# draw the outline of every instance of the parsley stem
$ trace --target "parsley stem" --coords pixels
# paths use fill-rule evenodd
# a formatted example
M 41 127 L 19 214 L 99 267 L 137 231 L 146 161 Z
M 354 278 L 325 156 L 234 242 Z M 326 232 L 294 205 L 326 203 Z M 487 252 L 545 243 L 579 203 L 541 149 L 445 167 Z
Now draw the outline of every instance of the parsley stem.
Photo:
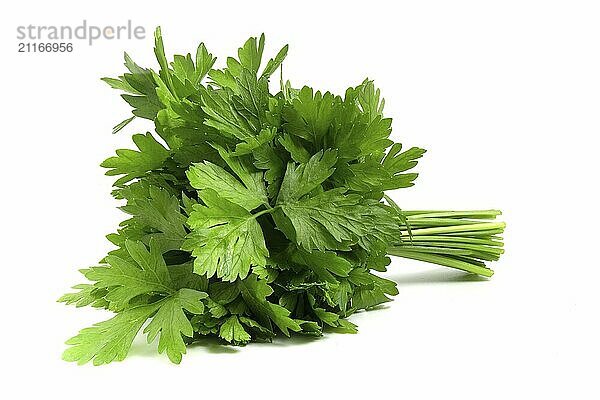
M 424 210 L 416 211 L 413 210 L 409 211 L 402 211 L 403 213 L 409 220 L 413 218 L 424 218 L 439 217 L 462 218 L 490 219 L 494 219 L 497 215 L 498 216 L 502 214 L 500 210 L 482 210 L 460 211 L 440 211 Z
M 442 255 L 422 253 L 404 249 L 401 247 L 393 247 L 388 249 L 388 253 L 395 256 L 417 260 L 436 264 L 453 268 L 487 277 L 491 277 L 494 272 L 489 268 L 446 256 Z
M 270 207 L 269 205 L 269 208 L 261 211 L 255 214 L 253 214 L 253 218 L 255 218 L 255 219 L 262 215 L 267 214 L 269 214 L 280 208 L 280 206 Z
M 396 209 L 403 217 L 405 230 L 401 230 L 401 240 L 395 245 L 389 247 L 388 254 L 400 257 L 418 260 L 458 269 L 488 277 L 492 275 L 493 271 L 485 265 L 485 262 L 496 261 L 504 253 L 502 237 L 498 236 L 504 232 L 505 222 L 486 222 L 480 221 L 494 219 L 502 213 L 498 210 L 444 211 L 423 210 L 419 211 L 404 211 Z
M 438 234 L 451 233 L 464 232 L 487 231 L 491 231 L 502 230 L 506 227 L 504 222 L 487 222 L 485 223 L 469 223 L 460 225 L 435 227 L 418 229 L 411 229 L 412 236 Z

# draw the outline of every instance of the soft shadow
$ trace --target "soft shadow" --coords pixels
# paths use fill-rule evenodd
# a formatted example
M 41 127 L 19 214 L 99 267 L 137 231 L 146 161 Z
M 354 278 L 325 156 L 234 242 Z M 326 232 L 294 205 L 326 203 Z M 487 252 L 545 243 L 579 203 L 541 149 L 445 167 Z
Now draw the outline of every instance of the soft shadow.
M 142 335 L 138 335 L 132 344 L 128 353 L 128 357 L 156 358 L 157 354 L 156 342 L 148 344 L 146 340 L 146 336 Z
M 392 274 L 388 274 L 387 278 L 393 280 L 400 286 L 424 284 L 437 284 L 455 282 L 481 282 L 488 281 L 489 279 L 478 275 L 455 270 L 444 269 L 440 268 L 418 272 L 408 272 L 404 273 L 396 271 Z M 270 342 L 254 342 L 250 344 L 254 347 L 258 346 L 273 347 L 283 347 L 303 345 L 307 345 L 319 340 L 326 340 L 332 332 L 325 332 L 323 336 L 315 336 L 296 334 L 292 334 L 290 338 L 280 335 L 276 337 Z M 215 354 L 234 354 L 239 352 L 242 348 L 234 346 L 227 345 L 221 340 L 217 338 L 208 336 L 188 345 L 188 350 L 197 349 L 202 349 L 208 353 Z M 156 345 L 148 345 L 145 340 L 138 337 L 133 343 L 129 352 L 129 356 L 138 357 L 156 357 Z M 367 312 L 376 312 L 390 307 L 384 303 L 368 310 Z M 361 314 L 366 311 L 360 311 Z
M 196 352 L 200 351 L 212 354 L 235 354 L 243 350 L 243 346 L 233 346 L 225 344 L 225 342 L 215 337 L 207 336 L 197 341 L 187 345 L 188 353 Z M 282 335 L 278 336 L 269 342 L 253 342 L 248 345 L 255 347 L 261 346 L 270 347 L 283 347 L 305 345 L 312 343 L 318 340 L 324 340 L 330 333 L 326 333 L 322 336 L 317 337 L 308 335 L 294 334 L 292 333 L 290 337 L 286 337 Z M 127 357 L 156 358 L 157 353 L 156 348 L 156 343 L 151 344 L 147 344 L 144 336 L 140 335 L 133 342 Z
M 202 349 L 208 353 L 217 354 L 234 354 L 243 350 L 243 346 L 234 346 L 228 345 L 223 341 L 214 337 L 203 337 L 203 338 L 187 346 L 190 350 L 195 349 Z M 282 335 L 275 337 L 272 341 L 258 342 L 253 342 L 247 345 L 254 347 L 262 346 L 269 347 L 282 347 L 303 345 L 311 343 L 317 340 L 322 340 L 323 336 L 319 337 L 315 337 L 307 335 L 292 334 L 289 338 Z
M 305 345 L 310 344 L 318 340 L 322 340 L 326 337 L 326 333 L 324 336 L 316 336 L 295 334 L 291 334 L 290 338 L 282 335 L 275 337 L 271 342 L 253 343 L 252 346 L 279 347 L 285 347 L 292 346 Z
M 389 275 L 388 278 L 396 282 L 400 286 L 404 285 L 427 284 L 458 282 L 478 282 L 487 281 L 490 279 L 478 275 L 464 272 L 444 269 L 434 270 L 412 273 L 399 273 L 397 272 L 392 275 Z
M 188 353 L 193 350 L 198 349 L 207 353 L 216 354 L 235 354 L 241 349 L 235 346 L 225 345 L 224 342 L 214 337 L 203 337 L 201 340 L 187 345 Z M 127 357 L 156 358 L 157 354 L 157 341 L 150 344 L 148 344 L 144 335 L 138 335 L 132 344 Z M 164 359 L 168 361 L 165 357 Z
M 190 349 L 200 348 L 208 353 L 215 354 L 233 354 L 237 353 L 241 349 L 238 347 L 224 344 L 224 342 L 215 337 L 207 336 L 187 346 Z

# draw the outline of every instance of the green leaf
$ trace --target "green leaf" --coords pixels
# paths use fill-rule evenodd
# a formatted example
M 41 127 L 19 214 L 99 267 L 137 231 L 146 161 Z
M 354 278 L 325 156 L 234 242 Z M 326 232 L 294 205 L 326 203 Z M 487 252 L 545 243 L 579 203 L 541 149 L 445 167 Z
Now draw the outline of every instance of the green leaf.
M 337 321 L 337 326 L 333 328 L 329 328 L 331 329 L 329 330 L 340 333 L 355 334 L 358 332 L 357 327 L 356 325 L 349 321 L 341 318 L 340 317 Z
M 353 309 L 367 309 L 392 300 L 386 295 L 397 295 L 398 293 L 395 282 L 379 277 L 362 268 L 356 268 L 349 274 L 349 281 L 358 287 L 354 291 L 351 301 Z
M 101 166 L 109 169 L 105 174 L 111 176 L 124 175 L 115 182 L 115 186 L 120 186 L 136 178 L 138 178 L 150 171 L 159 169 L 170 155 L 169 151 L 158 142 L 154 138 L 149 132 L 145 135 L 141 134 L 137 134 L 133 136 L 133 140 L 139 151 L 127 149 L 121 149 L 116 151 L 117 156 L 110 157 L 103 162 Z
M 201 300 L 209 296 L 205 293 L 190 289 L 181 289 L 177 293 L 162 301 L 160 307 L 148 325 L 143 332 L 148 334 L 148 343 L 153 342 L 160 333 L 160 337 L 157 351 L 162 354 L 165 350 L 169 358 L 173 363 L 177 364 L 181 363 L 182 355 L 186 353 L 186 347 L 182 336 L 193 337 L 193 329 L 189 320 L 184 311 L 185 310 L 193 314 L 203 314 L 204 310 L 204 306 Z
M 72 346 L 64 351 L 62 358 L 66 361 L 75 361 L 81 365 L 93 360 L 94 365 L 108 364 L 113 361 L 122 361 L 126 356 L 134 339 L 144 323 L 159 308 L 159 303 L 134 307 L 120 313 L 108 320 L 98 323 L 91 327 L 82 329 L 79 334 L 70 339 L 65 343 Z
M 128 118 L 122 121 L 118 124 L 113 127 L 112 132 L 114 134 L 118 133 L 121 130 L 125 127 L 131 122 L 135 119 L 135 115 L 133 116 Z
M 174 94 L 175 91 L 171 77 L 171 71 L 168 64 L 165 54 L 164 46 L 160 27 L 157 27 L 155 31 L 155 45 L 154 52 L 157 60 L 160 66 L 160 76 L 162 80 L 166 85 L 170 92 Z
M 152 74 L 152 70 L 141 68 L 125 53 L 125 65 L 129 72 L 118 78 L 101 78 L 113 88 L 130 93 L 120 96 L 133 107 L 132 113 L 135 116 L 152 120 L 156 117 L 158 111 L 164 108 L 156 93 L 156 84 Z
M 252 334 L 255 340 L 269 340 L 276 335 L 269 329 L 261 325 L 257 322 L 250 318 L 242 316 L 239 316 L 239 321 L 248 328 Z
M 185 93 L 189 92 L 188 96 L 193 95 L 198 88 L 202 80 L 208 73 L 217 59 L 207 51 L 204 43 L 200 43 L 197 49 L 195 57 L 195 61 L 189 53 L 185 56 L 179 55 L 174 55 L 174 61 L 171 63 L 173 72 L 174 86 L 180 85 L 183 87 L 176 88 L 176 92 L 181 93 Z M 187 87 L 191 85 L 191 89 Z
M 107 308 L 110 304 L 103 298 L 107 293 L 107 289 L 99 288 L 91 284 L 79 284 L 72 287 L 72 289 L 77 289 L 78 292 L 68 293 L 60 297 L 57 301 L 69 305 L 74 304 L 77 308 L 90 305 L 97 308 Z
M 227 69 L 221 70 L 211 69 L 208 74 L 208 75 L 212 81 L 210 82 L 210 86 L 214 86 L 223 89 L 227 88 L 231 90 L 236 90 L 237 84 L 235 78 L 231 72 Z
M 239 295 L 239 290 L 236 285 L 233 285 L 228 282 L 214 282 L 210 287 L 210 298 L 221 305 L 225 305 L 230 303 L 236 299 Z
M 196 78 L 197 84 L 206 76 L 213 66 L 217 58 L 210 53 L 208 51 L 203 42 L 197 47 L 196 56 Z
M 348 303 L 353 292 L 353 290 L 348 280 L 341 280 L 338 285 L 331 285 L 326 294 L 326 301 L 333 307 L 338 306 L 343 315 L 345 315 L 348 307 Z
M 132 299 L 143 294 L 156 294 L 169 295 L 174 291 L 171 279 L 162 255 L 157 246 L 151 240 L 149 252 L 143 243 L 126 240 L 125 247 L 127 257 L 125 258 L 114 255 L 110 255 L 105 258 L 107 264 L 90 268 L 84 271 L 85 277 L 94 282 L 94 287 L 109 290 L 105 297 L 110 304 L 110 309 L 119 311 L 126 308 Z
M 242 156 L 247 154 L 251 154 L 254 150 L 270 142 L 277 135 L 277 131 L 274 127 L 270 129 L 262 129 L 257 136 L 247 137 L 244 142 L 239 143 L 236 145 L 235 150 L 231 155 L 238 156 Z
M 281 204 L 281 209 L 291 221 L 295 231 L 295 238 L 291 238 L 305 250 L 311 252 L 314 248 L 320 251 L 327 250 L 350 250 L 351 245 L 357 244 L 368 250 L 373 248 L 378 242 L 389 243 L 397 239 L 399 232 L 399 226 L 391 213 L 378 202 L 365 199 L 358 195 L 343 195 L 344 189 L 339 188 L 323 192 L 312 197 L 305 198 L 295 202 Z
M 301 143 L 299 137 L 292 136 L 286 133 L 278 139 L 283 146 L 290 154 L 293 160 L 298 163 L 307 163 L 311 157 L 308 151 Z
M 207 291 L 209 286 L 208 278 L 194 273 L 193 270 L 193 263 L 191 260 L 178 265 L 173 265 L 169 264 L 168 267 L 169 273 L 173 282 L 173 289 L 178 290 L 185 288 L 193 289 L 199 291 Z M 189 253 L 181 251 L 177 254 L 185 254 L 189 260 Z
M 268 184 L 267 191 L 269 198 L 274 198 L 278 193 L 282 178 L 285 170 L 286 164 L 284 160 L 274 147 L 269 144 L 264 144 L 256 149 L 253 153 L 254 159 L 255 159 L 254 164 L 259 170 L 264 170 L 264 178 Z
M 155 244 L 164 252 L 179 249 L 187 233 L 185 229 L 186 218 L 182 213 L 181 207 L 178 198 L 166 189 L 152 185 L 145 181 L 138 181 L 120 190 L 120 195 L 127 200 L 127 204 L 119 208 L 134 217 L 121 223 L 120 237 L 134 236 L 134 232 L 144 232 L 136 239 L 147 241 L 151 238 L 155 240 Z M 118 245 L 122 243 L 112 241 Z
M 380 163 L 370 158 L 361 163 L 355 163 L 351 164 L 343 163 L 338 164 L 332 178 L 335 182 L 337 186 L 343 186 L 352 191 L 361 192 L 379 192 L 383 191 L 383 186 L 387 184 L 392 178 L 390 174 L 384 169 Z
M 272 288 L 263 280 L 259 280 L 255 275 L 251 274 L 246 279 L 238 281 L 237 284 L 244 300 L 255 315 L 257 320 L 261 325 L 266 327 L 271 331 L 271 321 L 287 336 L 289 336 L 289 330 L 296 331 L 300 331 L 301 329 L 297 322 L 289 317 L 289 311 L 280 305 L 269 302 L 266 298 L 273 293 Z
M 372 157 L 379 162 L 385 151 L 393 143 L 389 138 L 391 131 L 391 119 L 383 117 L 382 113 L 384 101 L 380 100 L 379 91 L 375 90 L 371 81 L 366 81 L 357 87 L 347 89 L 344 100 L 339 105 L 335 120 L 327 134 L 327 144 L 338 149 L 340 159 L 348 161 L 355 160 L 362 162 L 363 157 Z
M 253 137 L 258 133 L 246 118 L 238 113 L 231 103 L 231 93 L 223 89 L 219 90 L 215 90 L 209 87 L 200 91 L 203 104 L 202 109 L 209 118 L 203 123 L 217 130 L 223 135 L 230 138 L 236 138 L 240 140 L 246 140 Z
M 242 47 L 238 49 L 239 64 L 243 67 L 251 71 L 255 74 L 257 73 L 261 63 L 264 48 L 265 38 L 263 33 L 257 43 L 257 38 L 253 37 L 248 39 Z
M 132 94 L 141 95 L 139 91 L 132 87 L 124 77 L 114 78 L 105 77 L 100 79 L 108 84 L 111 88 L 124 91 Z M 154 89 L 153 81 L 151 88 Z
M 361 110 L 368 118 L 371 121 L 378 117 L 382 117 L 385 101 L 380 94 L 380 90 L 375 88 L 373 81 L 367 79 L 358 87 L 356 100 Z
M 322 308 L 314 308 L 313 311 L 319 320 L 320 320 L 324 323 L 332 327 L 337 327 L 338 325 L 339 317 L 336 313 L 329 312 Z
M 269 101 L 268 82 L 265 78 L 256 80 L 256 74 L 244 68 L 241 72 L 239 78 L 235 78 L 237 86 L 236 95 L 231 98 L 232 104 L 237 113 L 249 124 L 254 135 L 260 131 L 265 120 L 265 115 L 269 108 Z
M 314 144 L 319 149 L 323 148 L 325 138 L 331 126 L 341 104 L 341 99 L 328 92 L 322 94 L 319 90 L 313 94 L 313 89 L 305 85 L 299 92 L 296 98 L 292 99 L 292 105 L 285 108 L 283 116 L 286 122 L 284 126 L 286 132 L 304 139 Z
M 241 182 L 223 168 L 207 161 L 203 163 L 198 163 L 193 165 L 186 173 L 191 185 L 195 188 L 201 190 L 205 190 L 209 189 L 219 193 L 219 196 L 249 211 L 250 211 L 267 202 L 266 196 L 264 190 L 264 185 L 262 188 L 251 178 L 244 177 L 248 185 L 244 186 Z M 240 166 L 240 172 L 243 167 Z
M 263 173 L 256 168 L 252 163 L 250 157 L 244 157 L 230 153 L 222 147 L 215 144 L 212 144 L 227 165 L 236 175 L 242 182 L 247 189 L 263 204 L 268 204 L 268 199 L 263 177 Z
M 239 276 L 242 280 L 247 276 L 252 266 L 265 266 L 268 253 L 261 228 L 256 219 L 256 215 L 252 215 L 245 209 L 221 196 L 211 189 L 200 191 L 200 198 L 205 205 L 195 205 L 187 223 L 193 229 L 183 245 L 183 249 L 190 251 L 196 259 L 194 271 L 199 274 L 205 274 L 209 278 L 215 275 L 224 280 L 234 282 Z
M 421 158 L 426 151 L 425 149 L 414 147 L 401 153 L 402 144 L 396 142 L 390 149 L 382 162 L 383 167 L 391 176 L 390 180 L 383 184 L 382 189 L 387 190 L 413 186 L 413 182 L 419 174 L 413 173 L 402 173 L 417 166 L 417 159 Z
M 308 252 L 301 249 L 297 249 L 292 252 L 291 260 L 295 263 L 303 265 L 310 269 L 317 275 L 320 280 L 334 284 L 338 284 L 338 279 L 335 277 L 347 277 L 353 267 L 350 262 L 333 252 L 322 252 L 318 251 Z
M 237 345 L 242 345 L 247 343 L 251 340 L 251 336 L 246 331 L 241 324 L 237 316 L 233 315 L 226 320 L 221 326 L 219 332 L 219 336 L 228 342 Z
M 331 150 L 326 150 L 325 152 L 321 151 L 312 156 L 307 163 L 296 166 L 292 163 L 289 163 L 281 186 L 277 200 L 277 204 L 283 204 L 300 199 L 303 196 L 307 194 L 320 185 L 334 172 L 334 166 L 337 160 L 336 152 Z
M 269 60 L 262 73 L 260 78 L 268 77 L 273 74 L 276 70 L 282 63 L 286 57 L 289 47 L 287 43 L 278 53 L 274 58 Z
M 355 290 L 351 300 L 353 309 L 359 310 L 372 308 L 384 303 L 392 300 L 385 295 L 385 294 L 381 289 L 376 287 L 372 289 L 366 288 L 358 288 Z

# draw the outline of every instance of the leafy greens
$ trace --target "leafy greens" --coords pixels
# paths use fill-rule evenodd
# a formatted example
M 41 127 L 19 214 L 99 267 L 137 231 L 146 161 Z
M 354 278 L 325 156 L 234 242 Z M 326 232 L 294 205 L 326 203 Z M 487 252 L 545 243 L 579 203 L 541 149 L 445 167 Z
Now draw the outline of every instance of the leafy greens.
M 483 221 L 497 217 L 499 211 L 402 211 L 384 192 L 412 186 L 418 174 L 411 172 L 426 150 L 415 147 L 408 149 L 390 139 L 392 120 L 383 116 L 384 100 L 370 79 L 350 88 L 341 96 L 304 87 L 297 89 L 282 81 L 278 93 L 270 93 L 269 80 L 287 56 L 287 45 L 262 66 L 265 37 L 250 38 L 220 70 L 214 67 L 216 59 L 201 43 L 194 55 L 177 55 L 168 63 L 159 27 L 155 35 L 155 53 L 159 66 L 158 71 L 140 67 L 125 54 L 126 73 L 117 78 L 103 78 L 111 87 L 125 92 L 121 96 L 132 108 L 132 115 L 114 127 L 117 133 L 136 117 L 154 121 L 155 133 L 132 135 L 136 150 L 122 149 L 101 164 L 115 180 L 113 196 L 125 203 L 121 208 L 129 216 L 108 239 L 117 247 L 97 265 L 81 271 L 89 283 L 74 286 L 75 291 L 58 299 L 63 303 L 109 309 L 116 316 L 85 329 L 67 342 L 64 360 L 98 365 L 123 360 L 138 332 L 143 330 L 150 343 L 158 338 L 158 351 L 179 364 L 188 344 L 212 335 L 233 346 L 271 339 L 280 333 L 320 336 L 326 330 L 354 333 L 357 327 L 346 318 L 357 311 L 374 308 L 398 293 L 395 283 L 374 273 L 387 270 L 391 255 L 435 263 L 486 276 L 493 274 L 484 262 L 497 260 L 502 252 L 503 223 Z

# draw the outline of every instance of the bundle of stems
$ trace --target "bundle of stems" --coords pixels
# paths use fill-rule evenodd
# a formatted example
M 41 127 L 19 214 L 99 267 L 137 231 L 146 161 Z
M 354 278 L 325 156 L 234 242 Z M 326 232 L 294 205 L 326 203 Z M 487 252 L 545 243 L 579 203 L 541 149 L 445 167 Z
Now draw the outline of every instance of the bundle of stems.
M 388 254 L 395 256 L 427 262 L 457 269 L 487 277 L 493 276 L 493 270 L 486 266 L 485 262 L 496 261 L 504 253 L 502 236 L 505 226 L 504 222 L 489 221 L 502 214 L 500 210 L 448 211 L 431 210 L 401 211 L 397 210 L 402 214 L 403 226 L 402 241 L 388 248 Z

